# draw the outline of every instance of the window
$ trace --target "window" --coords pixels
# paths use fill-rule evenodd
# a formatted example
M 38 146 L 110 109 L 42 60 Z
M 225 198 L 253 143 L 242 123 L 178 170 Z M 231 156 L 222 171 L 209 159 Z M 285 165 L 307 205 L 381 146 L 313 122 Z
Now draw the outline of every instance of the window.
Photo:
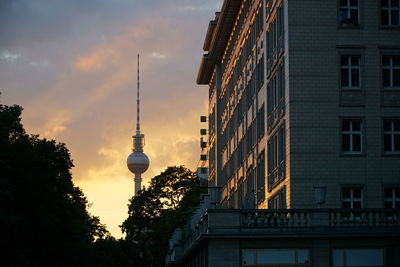
M 341 86 L 342 88 L 351 89 L 360 89 L 360 85 L 361 75 L 360 56 L 356 55 L 342 55 L 341 58 Z
M 285 112 L 285 83 L 284 64 L 282 60 L 277 68 L 277 70 L 270 79 L 270 81 L 267 86 L 267 128 L 269 132 L 274 128 L 276 124 Z
M 264 107 L 264 103 L 258 112 L 256 119 L 257 117 L 257 141 L 261 140 L 263 138 L 265 131 L 265 122 Z
M 229 207 L 227 208 L 238 208 L 235 205 L 235 197 L 236 197 L 235 193 L 235 189 L 233 188 L 232 187 L 229 193 L 229 200 L 228 198 Z
M 392 26 L 399 26 L 399 15 L 400 11 L 399 4 L 399 0 L 381 0 L 381 25 Z
M 257 178 L 256 176 L 257 182 L 257 204 L 261 204 L 265 199 L 265 168 L 264 151 L 262 151 L 258 157 L 257 159 L 256 172 Z
M 359 208 L 363 208 L 363 191 L 361 187 L 343 187 L 342 190 L 342 208 L 347 209 L 351 209 L 355 208 L 355 209 Z
M 243 266 L 257 266 L 261 265 L 266 266 L 275 266 L 286 267 L 297 266 L 302 267 L 309 266 L 309 251 L 305 249 L 243 249 L 242 252 L 242 262 Z
M 400 89 L 400 55 L 383 55 L 382 58 L 382 76 L 383 88 L 386 89 Z
M 363 150 L 362 145 L 362 121 L 359 119 L 344 119 L 342 122 L 342 153 L 345 154 L 361 154 Z
M 268 208 L 271 209 L 285 209 L 287 208 L 286 203 L 286 186 L 282 186 L 284 187 L 277 192 L 279 193 L 277 193 L 268 199 Z
M 389 154 L 400 154 L 400 119 L 385 119 L 383 122 L 383 141 L 384 153 Z
M 284 51 L 284 20 L 283 9 L 282 5 L 276 6 L 276 17 L 268 23 L 269 27 L 267 27 L 266 32 L 267 43 L 271 45 L 266 46 L 267 51 L 266 52 L 266 63 L 267 77 L 273 70 L 274 62 L 278 60 L 282 55 Z
M 286 174 L 286 148 L 285 137 L 286 139 L 285 130 L 285 123 L 283 122 L 278 128 L 274 135 L 269 138 L 267 147 L 268 151 L 268 172 L 268 189 L 269 191 L 281 181 L 285 178 Z
M 397 186 L 388 186 L 384 188 L 384 207 L 387 208 L 400 208 L 400 187 L 399 185 Z
M 238 183 L 237 187 L 238 187 L 237 192 L 238 200 L 237 198 L 238 204 L 238 208 L 244 208 L 243 198 L 244 196 L 244 181 L 243 176 L 238 179 Z
M 251 165 L 247 170 L 246 173 L 246 177 L 245 186 L 244 190 L 246 190 L 245 195 L 245 208 L 247 208 L 251 209 L 255 208 L 254 186 L 254 178 L 253 169 Z
M 363 249 L 355 248 L 347 249 L 334 249 L 332 254 L 333 262 L 333 267 L 348 267 L 346 266 L 363 267 L 372 266 L 377 267 L 384 266 L 384 253 L 383 249 L 379 248 L 367 248 Z
M 350 25 L 355 26 L 359 25 L 359 5 L 358 0 L 340 0 L 339 3 L 339 15 L 340 25 L 344 26 L 348 26 Z

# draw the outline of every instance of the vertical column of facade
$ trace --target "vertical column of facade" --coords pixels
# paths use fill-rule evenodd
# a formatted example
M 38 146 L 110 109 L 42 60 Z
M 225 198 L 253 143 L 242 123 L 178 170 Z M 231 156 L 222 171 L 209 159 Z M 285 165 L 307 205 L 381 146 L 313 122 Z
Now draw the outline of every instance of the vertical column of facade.
M 221 122 L 220 118 L 221 116 L 221 112 L 223 109 L 219 100 L 219 97 L 221 92 L 222 80 L 221 67 L 220 63 L 217 63 L 215 67 L 216 101 L 215 109 L 216 118 L 215 116 L 216 130 L 216 138 L 215 142 L 216 152 L 216 180 L 215 182 L 216 186 L 222 187 L 223 186 L 221 176 L 221 160 L 222 146 L 223 142 L 221 139 Z
M 289 165 L 287 164 L 288 152 L 287 145 L 289 109 L 288 108 L 288 82 L 286 74 L 288 69 L 287 60 L 288 51 L 285 45 L 285 9 L 288 1 L 278 0 L 266 1 L 266 68 L 267 90 L 266 98 L 267 108 L 267 118 L 266 122 L 267 126 L 267 179 L 266 184 L 268 200 L 268 208 L 285 208 L 290 207 L 290 178 Z
M 221 71 L 223 75 L 223 82 L 221 87 L 222 93 L 218 100 L 221 111 L 221 129 L 223 133 L 219 138 L 221 145 L 221 174 L 223 190 L 223 204 L 228 207 L 240 208 L 245 207 L 250 208 L 265 207 L 265 141 L 263 141 L 265 130 L 265 100 L 264 72 L 265 66 L 264 53 L 265 41 L 263 37 L 264 26 L 264 8 L 263 1 L 245 1 L 242 6 L 235 24 L 230 43 L 226 49 L 225 60 Z
M 216 147 L 217 141 L 217 116 L 216 93 L 217 89 L 216 76 L 215 71 L 209 85 L 209 97 L 208 120 L 208 131 L 209 135 L 208 146 L 208 163 L 209 171 L 208 182 L 209 186 L 217 186 L 217 175 L 216 171 L 217 167 L 216 168 L 217 151 Z

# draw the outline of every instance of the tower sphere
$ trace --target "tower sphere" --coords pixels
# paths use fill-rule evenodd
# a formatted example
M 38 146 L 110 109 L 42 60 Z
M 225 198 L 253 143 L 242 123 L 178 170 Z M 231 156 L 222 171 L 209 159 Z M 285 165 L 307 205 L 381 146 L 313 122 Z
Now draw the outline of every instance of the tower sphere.
M 132 153 L 128 156 L 127 160 L 127 164 L 128 168 L 131 172 L 135 174 L 139 173 L 143 173 L 148 169 L 149 165 L 149 159 L 146 154 L 145 154 L 141 152 L 137 153 L 136 151 L 136 153 Z

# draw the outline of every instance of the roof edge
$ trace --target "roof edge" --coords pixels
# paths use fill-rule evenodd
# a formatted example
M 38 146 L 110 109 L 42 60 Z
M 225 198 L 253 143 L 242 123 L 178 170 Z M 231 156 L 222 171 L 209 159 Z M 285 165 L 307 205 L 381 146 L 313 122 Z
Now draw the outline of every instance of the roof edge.
M 210 21 L 205 40 L 203 48 L 210 53 L 203 55 L 199 69 L 197 80 L 197 84 L 208 84 L 210 81 L 216 63 L 221 61 L 228 41 L 231 33 L 233 27 L 236 20 L 237 15 L 243 0 L 224 0 L 220 13 L 218 13 L 218 19 L 216 16 L 216 20 Z M 213 22 L 217 24 L 213 26 Z

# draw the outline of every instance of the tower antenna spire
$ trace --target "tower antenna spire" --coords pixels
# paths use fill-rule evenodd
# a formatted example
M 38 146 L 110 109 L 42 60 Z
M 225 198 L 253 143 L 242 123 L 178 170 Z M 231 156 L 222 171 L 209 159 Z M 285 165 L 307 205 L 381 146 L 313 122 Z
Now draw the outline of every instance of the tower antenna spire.
M 136 196 L 140 194 L 142 179 L 141 175 L 148 169 L 150 162 L 148 156 L 143 152 L 144 142 L 144 135 L 140 131 L 140 91 L 139 68 L 139 53 L 137 56 L 137 114 L 136 131 L 136 135 L 132 136 L 133 140 L 133 152 L 128 156 L 127 163 L 128 168 L 134 175 L 134 191 Z
M 140 134 L 140 88 L 139 65 L 139 53 L 137 56 L 137 115 L 136 132 L 138 134 Z

